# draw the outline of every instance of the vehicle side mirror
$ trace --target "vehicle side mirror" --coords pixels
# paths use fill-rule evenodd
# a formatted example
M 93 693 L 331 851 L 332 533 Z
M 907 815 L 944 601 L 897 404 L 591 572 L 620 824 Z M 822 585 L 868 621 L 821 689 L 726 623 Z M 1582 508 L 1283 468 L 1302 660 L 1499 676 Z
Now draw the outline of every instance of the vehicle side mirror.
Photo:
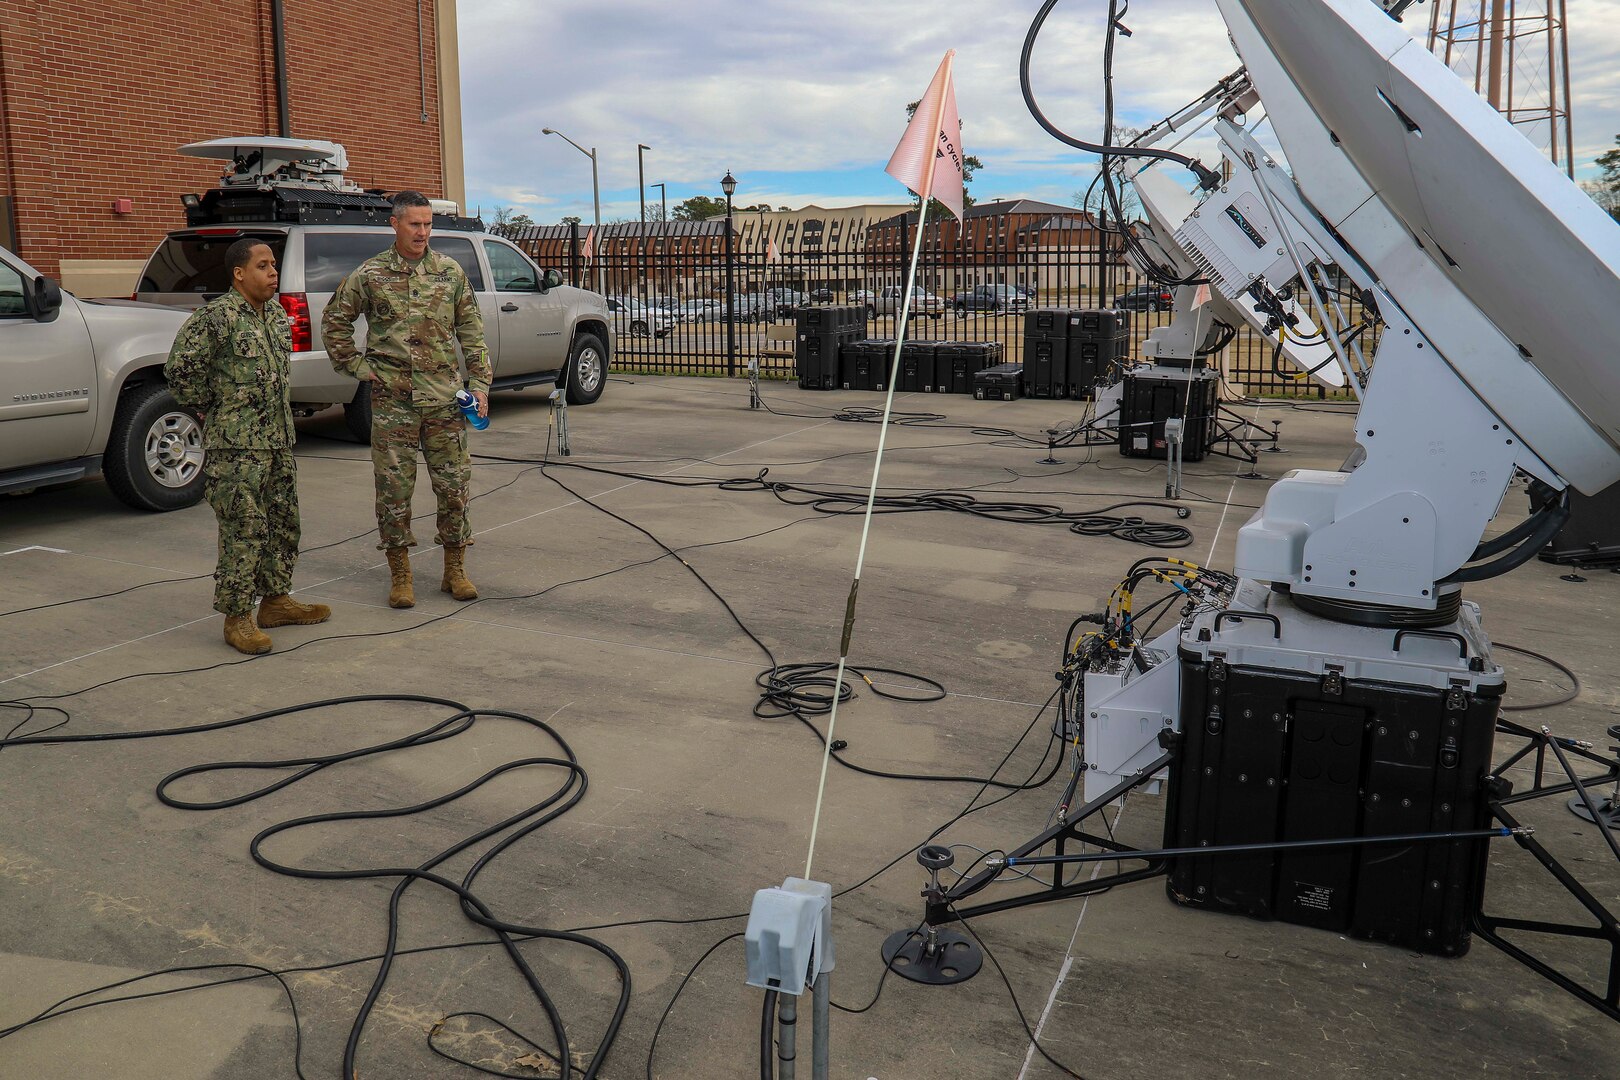
M 42 323 L 53 321 L 62 305 L 62 292 L 59 284 L 52 279 L 40 275 L 34 282 L 32 312 L 34 319 Z
M 564 280 L 561 272 L 555 269 L 547 269 L 543 274 L 539 290 L 543 293 L 562 285 Z

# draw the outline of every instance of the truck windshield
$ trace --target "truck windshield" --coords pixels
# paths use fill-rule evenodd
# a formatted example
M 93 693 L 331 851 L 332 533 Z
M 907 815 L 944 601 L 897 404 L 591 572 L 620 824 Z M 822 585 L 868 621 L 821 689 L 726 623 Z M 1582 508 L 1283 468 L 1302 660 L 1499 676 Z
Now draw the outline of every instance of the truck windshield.
M 228 291 L 231 279 L 229 269 L 225 263 L 226 252 L 233 243 L 247 235 L 234 232 L 218 234 L 169 236 L 146 264 L 138 288 L 138 292 L 197 294 L 212 297 Z M 254 236 L 270 246 L 279 266 L 282 261 L 286 238 L 284 232 Z

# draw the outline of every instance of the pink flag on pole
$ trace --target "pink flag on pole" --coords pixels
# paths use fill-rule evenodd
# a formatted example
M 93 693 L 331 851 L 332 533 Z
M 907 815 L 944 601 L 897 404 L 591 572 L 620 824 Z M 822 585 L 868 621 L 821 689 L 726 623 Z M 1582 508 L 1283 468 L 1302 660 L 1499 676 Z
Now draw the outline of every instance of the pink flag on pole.
M 780 256 L 778 251 L 775 246 L 773 238 L 767 236 L 766 251 L 766 259 L 767 263 L 774 263 L 780 261 Z
M 963 214 L 963 157 L 960 135 L 960 125 L 951 73 L 954 50 L 948 50 L 885 170 L 917 195 L 934 197 L 960 220 Z
M 580 250 L 580 257 L 584 259 L 589 259 L 593 256 L 595 228 L 591 227 L 588 231 Z

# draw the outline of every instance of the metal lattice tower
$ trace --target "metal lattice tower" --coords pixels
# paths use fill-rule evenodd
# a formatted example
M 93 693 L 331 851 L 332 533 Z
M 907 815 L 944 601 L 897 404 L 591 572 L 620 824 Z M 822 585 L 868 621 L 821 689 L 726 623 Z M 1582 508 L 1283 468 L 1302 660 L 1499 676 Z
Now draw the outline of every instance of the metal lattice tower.
M 1471 80 L 1476 91 L 1573 178 L 1573 149 L 1570 101 L 1566 0 L 1480 0 L 1476 2 L 1432 0 L 1428 47 L 1464 80 Z

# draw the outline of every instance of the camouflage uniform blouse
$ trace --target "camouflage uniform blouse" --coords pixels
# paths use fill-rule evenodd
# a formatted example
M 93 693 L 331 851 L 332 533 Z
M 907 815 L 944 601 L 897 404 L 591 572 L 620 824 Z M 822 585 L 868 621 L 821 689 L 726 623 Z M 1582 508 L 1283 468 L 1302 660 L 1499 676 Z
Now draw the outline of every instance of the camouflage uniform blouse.
M 273 297 L 263 305 L 262 315 L 234 288 L 195 311 L 181 327 L 163 371 L 175 400 L 204 414 L 204 449 L 287 449 L 295 440 L 290 401 L 291 330 L 285 311 Z
M 455 347 L 459 340 L 466 363 L 469 389 L 488 393 L 492 377 L 479 306 L 464 270 L 454 260 L 429 249 L 421 260 L 411 264 L 393 248 L 364 262 L 343 282 L 326 308 L 321 325 L 324 342 L 334 369 L 359 379 L 373 372 L 398 394 L 409 391 L 416 406 L 450 405 L 461 384 Z M 354 344 L 354 321 L 363 314 L 368 324 L 364 355 Z

